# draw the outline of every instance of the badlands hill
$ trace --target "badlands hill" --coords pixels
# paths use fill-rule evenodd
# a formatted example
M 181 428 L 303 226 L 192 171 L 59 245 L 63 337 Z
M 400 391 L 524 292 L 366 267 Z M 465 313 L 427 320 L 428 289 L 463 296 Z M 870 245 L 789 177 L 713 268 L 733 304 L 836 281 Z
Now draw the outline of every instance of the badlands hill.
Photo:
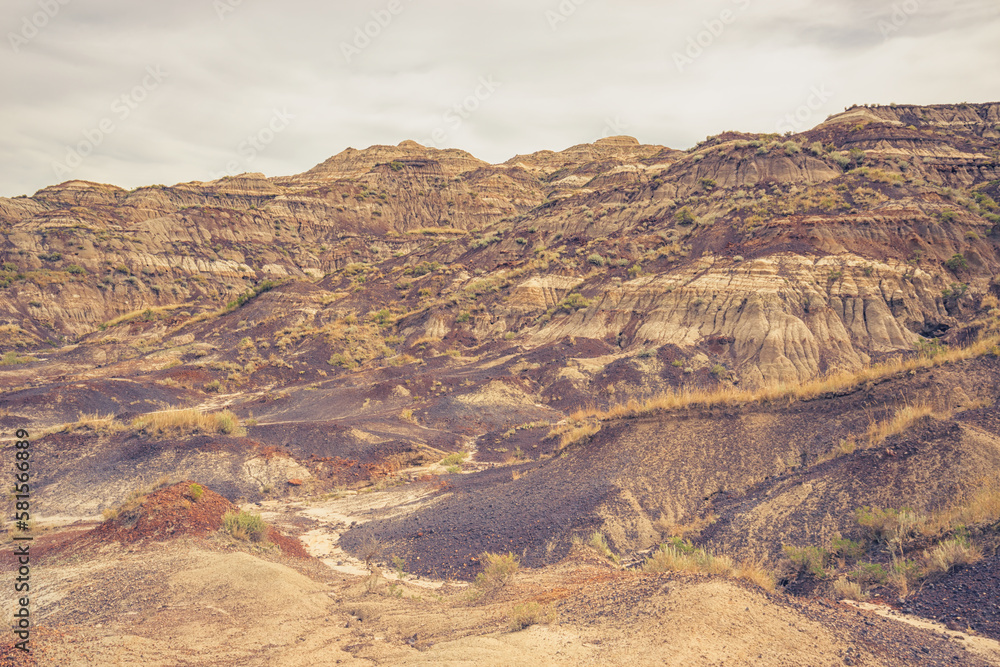
M 746 609 L 856 628 L 858 611 L 799 610 L 801 595 L 876 597 L 905 611 L 1000 639 L 1000 609 L 987 600 L 997 584 L 1000 459 L 1000 103 L 925 106 L 854 107 L 805 132 L 786 136 L 725 132 L 684 151 L 618 137 L 488 164 L 461 150 L 426 148 L 414 142 L 345 150 L 300 175 L 268 178 L 261 174 L 130 190 L 74 180 L 22 197 L 0 198 L 1 421 L 34 435 L 33 492 L 40 521 L 81 531 L 161 477 L 202 485 L 228 502 L 254 506 L 346 577 L 395 567 L 426 579 L 470 581 L 483 569 L 483 552 L 512 552 L 535 569 L 526 597 L 557 608 L 568 628 L 588 625 L 587 596 L 621 601 L 618 622 L 659 595 L 647 580 L 606 560 L 636 566 L 670 538 L 673 550 L 703 550 L 759 566 L 767 582 Z M 913 655 L 893 652 L 896 639 L 825 647 L 850 664 L 917 664 Z M 285 556 L 239 552 L 181 534 L 163 538 L 265 570 Z M 400 663 L 400 654 L 371 650 L 339 630 L 329 636 L 348 657 Z M 314 595 L 315 562 L 280 576 Z M 52 546 L 53 565 L 73 581 L 70 551 Z M 370 586 L 356 595 L 377 595 L 380 616 L 407 615 Z M 162 545 L 155 561 L 176 573 L 178 555 Z M 737 586 L 677 581 L 678 590 L 695 600 L 699 586 Z M 917 657 L 945 661 L 953 647 L 947 643 Z M 964 553 L 935 570 L 935 554 L 947 548 Z M 572 650 L 608 655 L 574 634 Z M 53 598 L 40 617 L 66 622 Z M 744 659 L 714 647 L 704 661 Z M 582 581 L 616 581 L 594 593 Z M 694 647 L 677 664 L 700 664 Z M 461 636 L 486 637 L 488 623 Z M 559 642 L 539 637 L 543 653 Z

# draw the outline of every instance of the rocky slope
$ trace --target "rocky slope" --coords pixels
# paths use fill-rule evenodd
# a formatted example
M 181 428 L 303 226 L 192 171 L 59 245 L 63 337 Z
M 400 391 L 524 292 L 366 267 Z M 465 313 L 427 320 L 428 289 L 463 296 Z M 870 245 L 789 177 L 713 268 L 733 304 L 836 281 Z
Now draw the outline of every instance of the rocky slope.
M 342 546 L 357 551 L 373 539 L 426 575 L 473 576 L 481 550 L 516 550 L 530 565 L 552 564 L 596 529 L 623 555 L 643 552 L 683 526 L 702 526 L 701 544 L 746 559 L 780 562 L 786 545 L 824 544 L 858 530 L 852 514 L 859 505 L 908 505 L 934 513 L 1000 471 L 997 364 L 989 344 L 943 365 L 901 366 L 803 396 L 794 390 L 835 373 L 849 375 L 890 360 L 933 359 L 1000 330 L 1000 103 L 972 105 L 854 107 L 805 132 L 787 136 L 723 132 L 684 152 L 620 136 L 489 165 L 462 151 L 429 149 L 413 142 L 345 151 L 301 174 L 270 179 L 260 174 L 131 190 L 73 180 L 22 198 L 0 199 L 0 388 L 0 421 L 9 428 L 28 428 L 36 440 L 36 494 L 49 517 L 92 517 L 123 502 L 136 485 L 171 475 L 209 485 L 231 501 L 257 502 L 400 484 L 429 484 L 438 496 L 433 508 L 411 507 L 343 532 Z M 599 411 L 675 390 L 747 396 L 775 390 L 779 398 L 700 403 L 672 410 Z M 867 432 L 908 405 L 929 411 L 883 444 Z

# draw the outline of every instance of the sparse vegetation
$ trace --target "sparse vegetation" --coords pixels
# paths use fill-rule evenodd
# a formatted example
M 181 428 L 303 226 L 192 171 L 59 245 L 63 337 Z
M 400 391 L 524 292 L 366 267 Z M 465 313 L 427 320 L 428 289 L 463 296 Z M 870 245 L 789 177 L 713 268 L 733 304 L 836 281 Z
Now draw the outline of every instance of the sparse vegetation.
M 604 558 L 616 564 L 620 563 L 620 559 L 618 555 L 613 552 L 610 547 L 604 534 L 600 531 L 596 531 L 589 536 L 588 545 Z
M 581 422 L 586 419 L 605 421 L 634 417 L 655 412 L 682 409 L 693 406 L 740 405 L 751 403 L 768 403 L 781 400 L 805 400 L 825 394 L 859 386 L 867 382 L 905 372 L 959 362 L 989 354 L 1000 342 L 1000 336 L 991 333 L 966 347 L 950 349 L 933 357 L 898 358 L 865 367 L 857 371 L 839 372 L 801 383 L 780 383 L 752 389 L 741 389 L 734 387 L 724 387 L 716 389 L 699 389 L 685 388 L 665 392 L 644 401 L 633 399 L 605 410 L 595 408 L 578 410 L 570 416 L 572 421 Z
M 7 351 L 0 359 L 0 366 L 19 365 L 37 361 L 37 358 L 29 355 L 22 355 L 15 351 Z
M 230 511 L 223 515 L 222 530 L 237 540 L 258 543 L 266 542 L 268 530 L 266 524 L 259 515 L 244 511 L 234 512 Z
M 520 568 L 520 559 L 512 553 L 501 553 L 483 552 L 478 558 L 484 568 L 477 576 L 474 582 L 476 587 L 485 592 L 498 589 L 510 583 Z
M 775 577 L 760 565 L 755 563 L 737 564 L 727 556 L 716 556 L 704 549 L 693 546 L 690 542 L 677 538 L 661 545 L 643 564 L 643 571 L 650 573 L 677 571 L 717 575 L 746 580 L 754 583 L 766 590 L 773 591 L 776 585 Z
M 517 604 L 510 613 L 509 630 L 515 632 L 522 630 L 533 625 L 554 623 L 556 616 L 555 611 L 548 607 L 543 606 L 535 602 L 526 602 L 528 603 Z
M 180 437 L 198 433 L 219 434 L 238 436 L 246 435 L 245 429 L 241 425 L 236 415 L 228 410 L 211 413 L 204 413 L 194 408 L 150 413 L 135 418 L 131 426 L 155 437 Z

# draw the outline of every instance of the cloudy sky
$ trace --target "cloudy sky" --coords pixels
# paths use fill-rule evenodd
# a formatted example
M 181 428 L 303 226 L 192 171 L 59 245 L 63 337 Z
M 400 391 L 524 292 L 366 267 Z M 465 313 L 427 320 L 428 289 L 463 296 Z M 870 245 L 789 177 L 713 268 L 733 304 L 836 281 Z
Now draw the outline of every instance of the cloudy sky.
M 336 0 L 176 0 L 170 3 L 129 0 L 4 0 L 0 23 L 4 37 L 0 50 L 0 196 L 30 194 L 47 185 L 77 178 L 125 186 L 213 179 L 230 172 L 261 171 L 269 176 L 299 173 L 344 149 L 413 139 L 426 145 L 462 148 L 491 163 L 543 148 L 557 150 L 617 133 L 681 149 L 726 129 L 763 132 L 809 128 L 852 103 L 929 103 L 997 101 L 1000 96 L 1000 5 L 997 0 L 707 0 L 702 2 L 615 0 Z

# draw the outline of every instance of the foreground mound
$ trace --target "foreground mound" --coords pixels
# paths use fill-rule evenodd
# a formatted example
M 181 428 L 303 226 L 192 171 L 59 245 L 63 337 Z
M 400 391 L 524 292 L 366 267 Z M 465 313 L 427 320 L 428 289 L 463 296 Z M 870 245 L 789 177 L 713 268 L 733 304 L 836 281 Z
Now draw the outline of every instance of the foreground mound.
M 152 540 L 163 541 L 184 536 L 205 537 L 224 528 L 226 514 L 239 514 L 239 507 L 220 495 L 189 480 L 147 492 L 136 492 L 119 508 L 109 513 L 106 521 L 83 537 L 88 541 L 115 541 L 128 544 Z M 284 535 L 272 527 L 261 522 L 262 530 L 257 541 L 276 544 L 285 554 L 305 558 L 310 557 L 299 541 Z

